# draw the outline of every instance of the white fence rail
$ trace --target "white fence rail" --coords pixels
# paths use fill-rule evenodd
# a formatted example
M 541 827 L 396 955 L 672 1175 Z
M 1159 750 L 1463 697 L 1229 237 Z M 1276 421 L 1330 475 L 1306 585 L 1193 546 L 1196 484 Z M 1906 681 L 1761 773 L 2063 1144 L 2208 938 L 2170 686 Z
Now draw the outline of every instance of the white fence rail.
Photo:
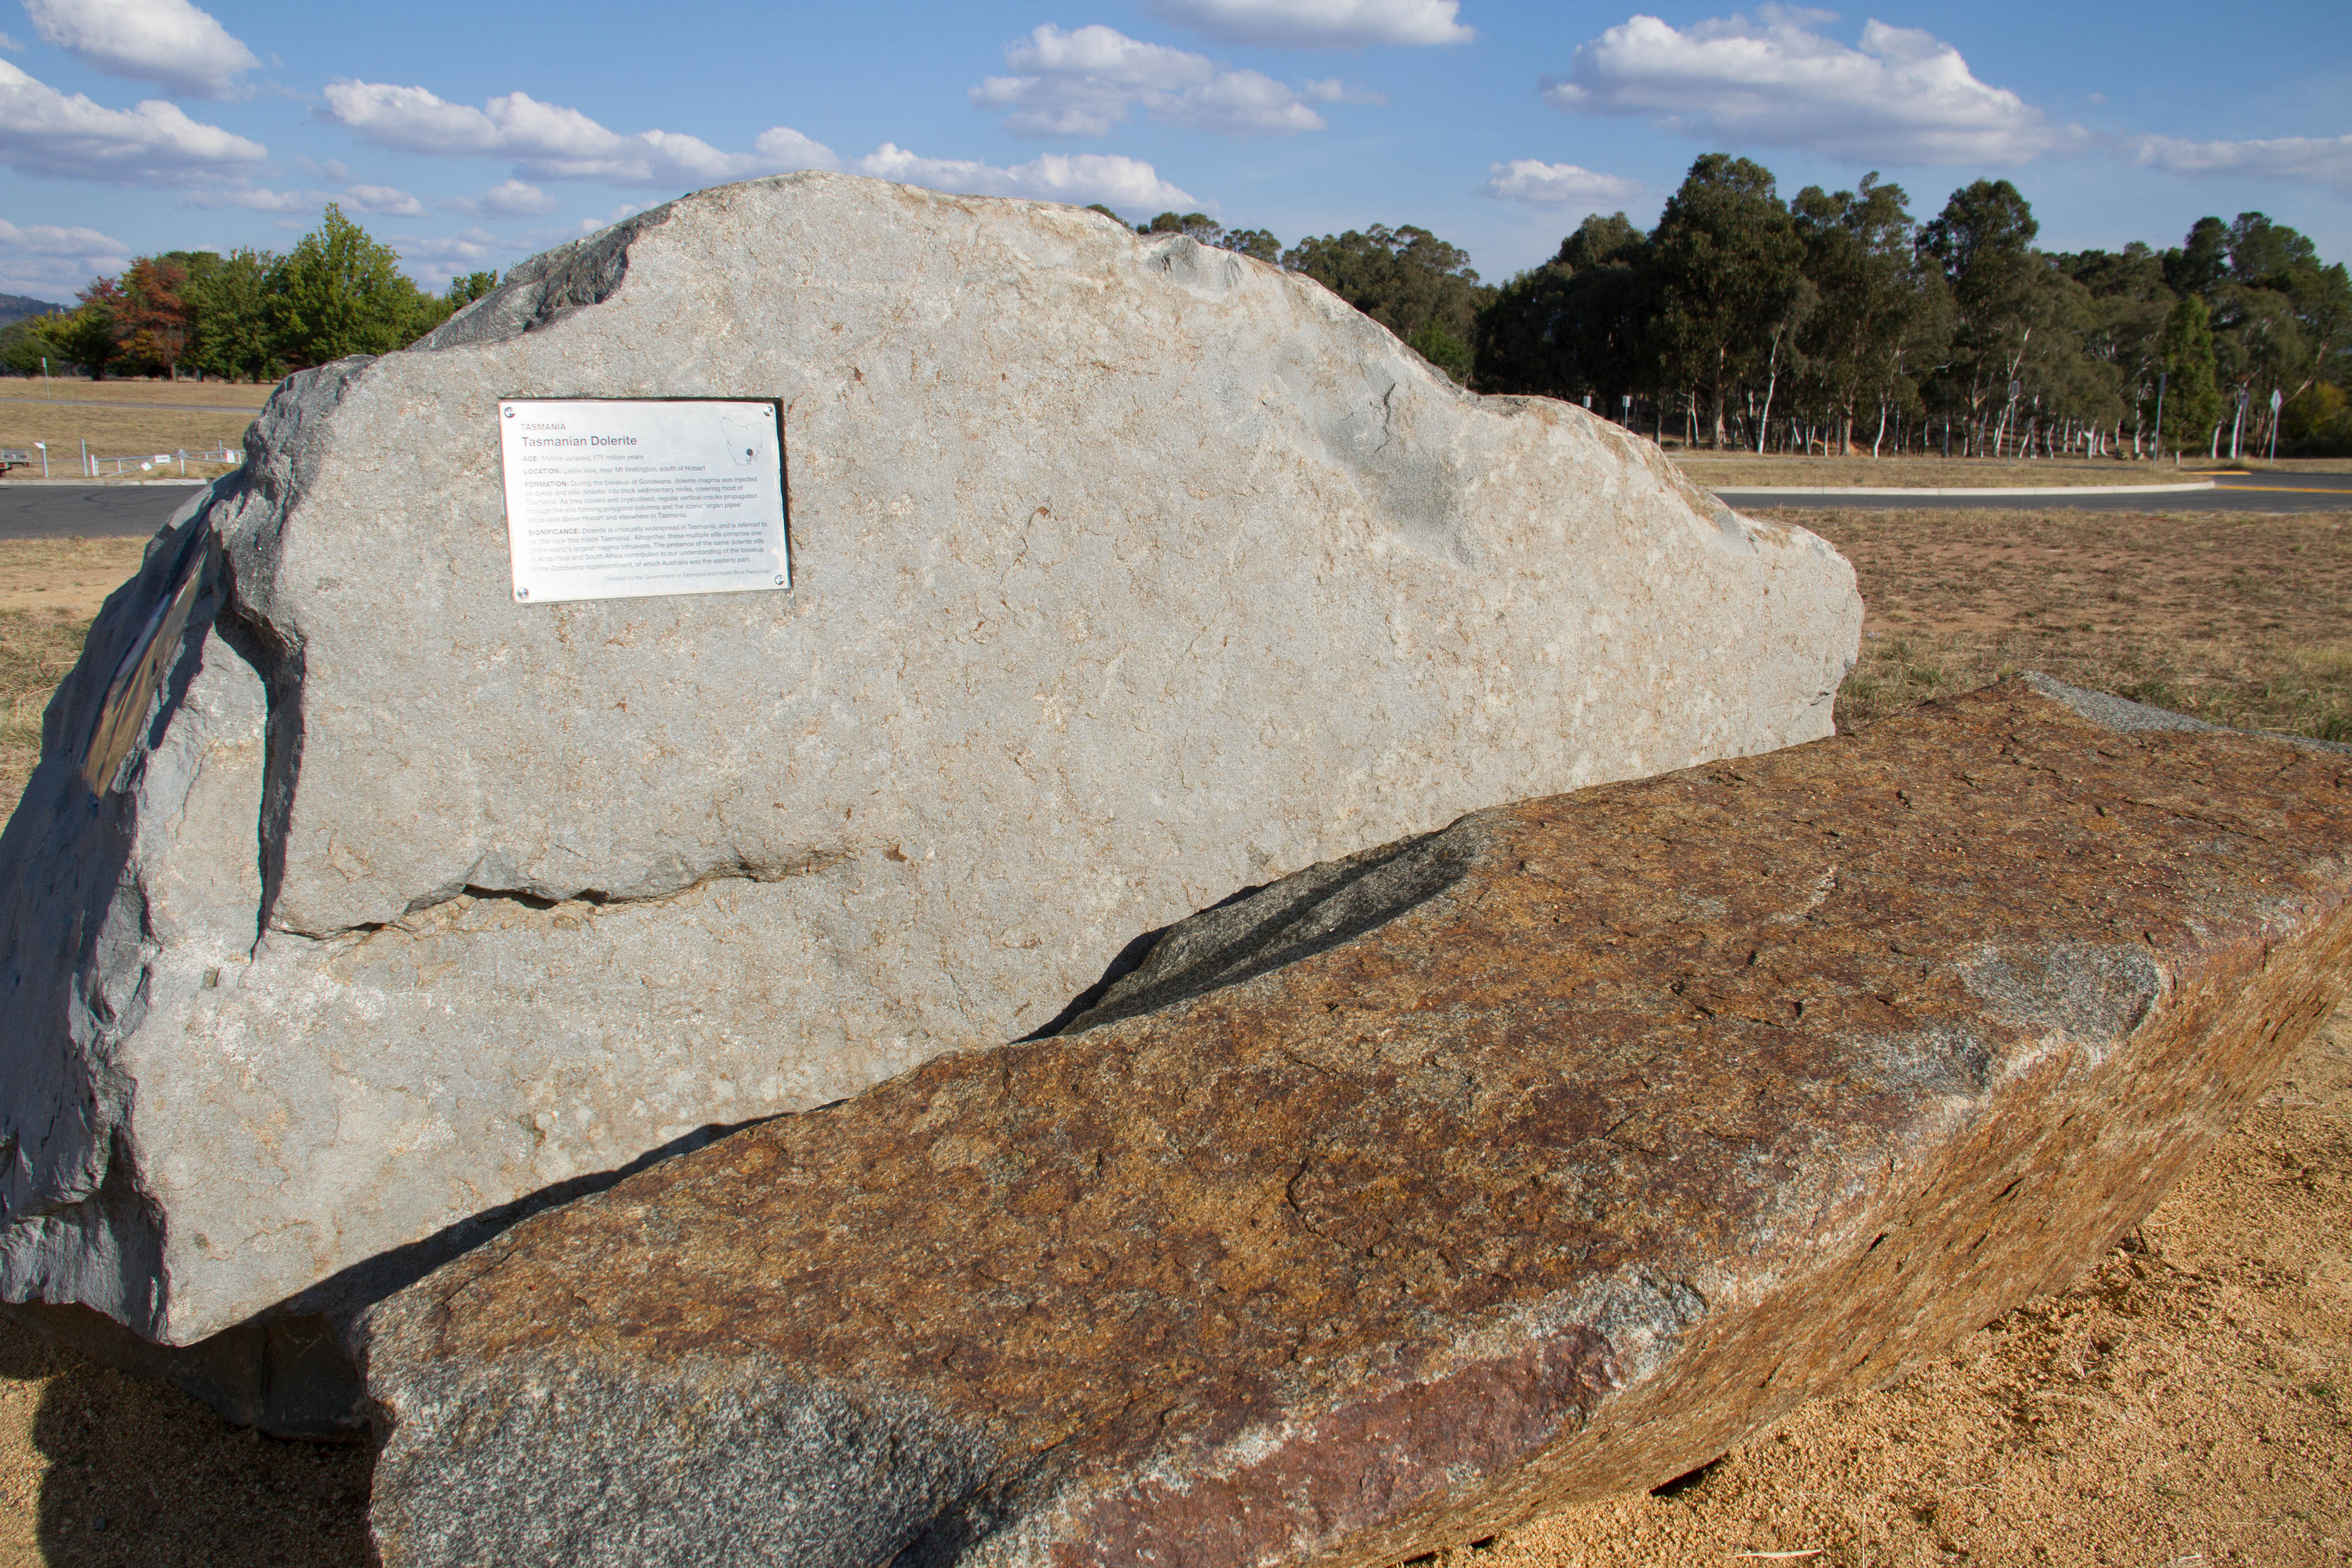
M 65 453 L 37 441 L 26 448 L 0 448 L 0 475 L 37 468 L 43 479 L 77 476 L 93 479 L 133 479 L 163 470 L 173 477 L 185 477 L 189 460 L 239 465 L 244 452 L 218 442 L 210 449 L 179 448 L 166 452 L 108 456 L 92 451 L 85 441 L 75 453 Z

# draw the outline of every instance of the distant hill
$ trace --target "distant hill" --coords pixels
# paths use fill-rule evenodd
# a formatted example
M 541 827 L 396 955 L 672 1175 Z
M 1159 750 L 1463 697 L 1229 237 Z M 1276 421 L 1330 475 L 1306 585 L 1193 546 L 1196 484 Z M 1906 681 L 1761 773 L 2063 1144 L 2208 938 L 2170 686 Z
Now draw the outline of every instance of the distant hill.
M 0 293 L 0 327 L 21 320 L 55 311 L 66 308 L 58 302 L 18 295 Z

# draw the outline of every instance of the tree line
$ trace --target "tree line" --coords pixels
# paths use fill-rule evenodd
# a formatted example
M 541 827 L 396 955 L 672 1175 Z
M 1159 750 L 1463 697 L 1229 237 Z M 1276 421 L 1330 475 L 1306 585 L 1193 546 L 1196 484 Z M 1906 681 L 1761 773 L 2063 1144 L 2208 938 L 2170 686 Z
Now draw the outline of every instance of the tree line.
M 137 258 L 119 277 L 99 277 L 79 292 L 75 308 L 18 321 L 0 329 L 0 365 L 22 374 L 76 367 L 100 380 L 108 374 L 268 381 L 352 353 L 385 353 L 414 342 L 495 285 L 495 273 L 478 272 L 455 279 L 445 295 L 427 293 L 399 269 L 397 254 L 330 204 L 320 226 L 282 256 L 260 250 L 174 251 Z
M 1462 249 L 1413 225 L 1306 237 L 1286 247 L 1267 229 L 1228 229 L 1204 214 L 1161 213 L 1137 232 L 1178 233 L 1310 276 L 1477 391 L 1559 396 L 1689 445 L 1762 451 L 2115 456 L 2352 453 L 2352 281 L 2303 235 L 2258 213 L 2200 219 L 2176 247 L 2042 251 L 2031 205 L 2007 180 L 1979 180 L 1954 192 L 1934 218 L 1915 220 L 1904 188 L 1869 174 L 1850 192 L 1809 186 L 1784 201 L 1769 171 L 1748 159 L 1702 155 L 1647 234 L 1618 214 L 1588 217 L 1549 261 L 1496 287 L 1484 284 Z M 138 258 L 118 278 L 95 279 L 73 309 L 0 327 L 0 365 L 30 374 L 43 357 L 91 373 L 265 380 L 352 353 L 382 353 L 408 344 L 495 285 L 496 274 L 478 271 L 434 296 L 398 271 L 398 256 L 331 205 L 320 227 L 287 252 L 173 252 Z
M 1391 328 L 1440 368 L 1479 390 L 1569 398 L 1655 434 L 1716 448 L 1849 454 L 1938 451 L 1962 456 L 2232 456 L 2352 452 L 2352 286 L 2343 264 L 2323 264 L 2311 239 L 2260 213 L 2199 219 L 2179 247 L 2052 252 L 2035 247 L 2039 226 L 2025 198 L 2006 180 L 1979 180 L 1954 192 L 1934 218 L 1915 220 L 1904 188 L 1870 174 L 1847 192 L 1809 186 L 1784 201 L 1769 169 L 1742 157 L 1702 155 L 1647 234 L 1618 214 L 1588 217 L 1549 261 L 1496 288 L 1481 284 L 1465 252 L 1412 226 L 1307 238 L 1285 250 L 1264 230 L 1224 231 L 1202 215 L 1160 215 L 1144 232 L 1178 231 L 1307 273 Z
M 1955 192 L 1934 218 L 1915 221 L 1904 188 L 1869 174 L 1849 192 L 1809 186 L 1783 202 L 1768 170 L 1750 161 L 1716 153 L 1699 158 L 1648 235 L 1618 216 L 1588 218 L 1548 264 L 1511 279 L 1480 310 L 1474 371 L 1481 388 L 1592 399 L 1613 414 L 1639 403 L 1696 446 L 1802 451 L 1945 450 L 1967 456 L 2239 455 L 2264 450 L 2274 433 L 2286 450 L 2352 446 L 2344 391 L 2352 359 L 2352 289 L 2343 264 L 2323 265 L 2308 237 L 2258 213 L 2200 219 L 2178 247 L 2050 252 L 2034 246 L 2039 226 L 2024 197 L 2006 180 L 1979 180 Z

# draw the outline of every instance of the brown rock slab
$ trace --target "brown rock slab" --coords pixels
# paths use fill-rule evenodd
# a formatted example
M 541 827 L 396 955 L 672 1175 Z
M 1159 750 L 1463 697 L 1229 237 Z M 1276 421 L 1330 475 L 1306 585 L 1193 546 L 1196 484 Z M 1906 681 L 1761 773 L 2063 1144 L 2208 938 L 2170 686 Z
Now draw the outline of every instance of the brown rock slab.
M 1723 1452 L 1809 1398 L 1875 1384 L 2076 1271 L 2135 1223 L 2342 994 L 2352 961 L 2352 755 L 2228 731 L 2154 728 L 2150 710 L 2015 680 L 1842 739 L 1475 814 L 1445 830 L 1307 870 L 1176 925 L 1062 1036 L 941 1058 L 842 1104 L 764 1123 L 519 1226 L 380 1306 L 357 1332 L 382 1436 L 373 1523 L 384 1563 L 1375 1564 L 1491 1532 L 1554 1505 L 1658 1483 Z

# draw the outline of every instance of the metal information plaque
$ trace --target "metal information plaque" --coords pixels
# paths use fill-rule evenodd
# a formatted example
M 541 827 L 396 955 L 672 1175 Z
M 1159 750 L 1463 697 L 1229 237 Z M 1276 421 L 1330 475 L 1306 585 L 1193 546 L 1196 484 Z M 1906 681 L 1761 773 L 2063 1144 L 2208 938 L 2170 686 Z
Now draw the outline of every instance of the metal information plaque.
M 784 589 L 790 586 L 782 454 L 776 405 L 749 400 L 502 400 L 498 408 L 514 600 L 520 603 Z

